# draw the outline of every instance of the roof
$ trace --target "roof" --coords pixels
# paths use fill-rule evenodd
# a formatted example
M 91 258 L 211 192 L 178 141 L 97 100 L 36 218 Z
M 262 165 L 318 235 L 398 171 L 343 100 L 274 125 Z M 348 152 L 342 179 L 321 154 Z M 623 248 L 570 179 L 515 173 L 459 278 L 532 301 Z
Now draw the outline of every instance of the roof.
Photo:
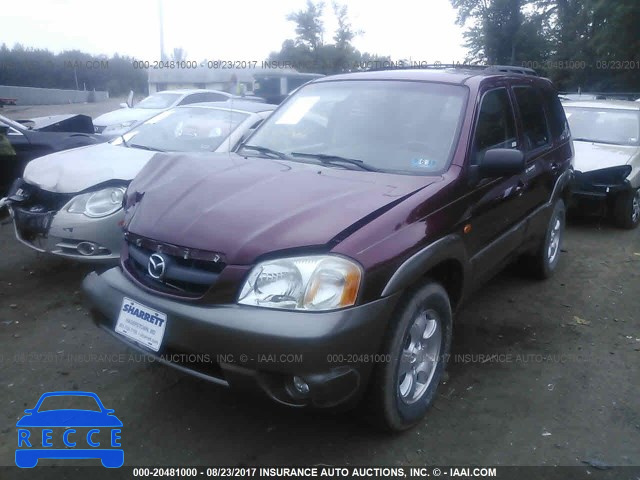
M 638 102 L 623 100 L 584 100 L 580 101 L 567 101 L 563 102 L 563 107 L 571 107 L 592 108 L 596 109 L 601 108 L 628 110 L 633 110 L 640 111 L 640 103 Z
M 515 78 L 542 78 L 532 75 L 524 75 L 520 73 L 508 72 L 504 72 L 492 67 L 468 68 L 462 66 L 459 68 L 444 68 L 440 69 L 426 68 L 393 69 L 375 70 L 342 74 L 325 77 L 315 81 L 317 82 L 341 80 L 392 80 L 415 81 L 437 82 L 455 84 L 464 84 L 469 78 L 476 77 L 508 76 Z
M 231 110 L 251 113 L 255 113 L 274 110 L 278 106 L 260 102 L 237 100 L 233 99 L 225 102 L 204 102 L 185 105 L 177 108 L 187 108 L 191 107 L 212 108 Z
M 208 89 L 188 89 L 187 88 L 183 89 L 163 90 L 154 94 L 163 94 L 167 93 L 172 94 L 179 94 L 181 95 L 197 93 L 214 93 L 223 94 L 230 97 L 233 95 L 230 93 L 218 90 Z

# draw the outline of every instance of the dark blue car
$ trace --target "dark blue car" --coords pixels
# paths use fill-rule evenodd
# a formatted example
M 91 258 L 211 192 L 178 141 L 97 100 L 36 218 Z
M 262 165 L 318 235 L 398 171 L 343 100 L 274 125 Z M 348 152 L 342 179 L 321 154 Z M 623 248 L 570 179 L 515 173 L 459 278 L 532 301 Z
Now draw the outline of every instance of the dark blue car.
M 114 410 L 105 408 L 97 395 L 90 392 L 65 391 L 46 393 L 42 395 L 34 408 L 25 410 L 26 415 L 17 422 L 18 432 L 18 447 L 15 454 L 16 465 L 23 468 L 31 468 L 36 466 L 39 459 L 43 458 L 60 459 L 90 459 L 99 458 L 106 468 L 117 468 L 123 465 L 124 453 L 120 446 L 120 437 L 122 422 L 113 414 Z M 96 410 L 74 408 L 62 409 L 42 409 L 43 401 L 56 397 L 77 397 L 72 400 L 95 400 Z M 62 439 L 66 448 L 53 448 L 53 429 L 57 427 L 65 428 Z M 109 448 L 105 448 L 96 438 L 104 430 L 109 430 Z M 83 437 L 72 427 L 83 428 L 91 428 Z M 79 440 L 85 439 L 89 448 L 75 448 Z M 36 433 L 32 428 L 42 428 L 41 438 L 31 433 Z

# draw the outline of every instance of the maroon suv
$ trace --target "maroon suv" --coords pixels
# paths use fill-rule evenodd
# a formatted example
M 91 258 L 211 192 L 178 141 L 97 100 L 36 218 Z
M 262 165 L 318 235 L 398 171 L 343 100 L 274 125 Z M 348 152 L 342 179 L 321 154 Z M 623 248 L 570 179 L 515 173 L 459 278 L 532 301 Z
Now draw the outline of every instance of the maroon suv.
M 262 390 L 273 399 L 287 405 L 321 407 L 352 406 L 364 398 L 374 420 L 388 429 L 403 430 L 421 419 L 434 399 L 451 345 L 453 313 L 471 292 L 507 263 L 523 255 L 533 275 L 548 277 L 557 267 L 564 228 L 567 189 L 572 173 L 573 148 L 565 116 L 551 82 L 531 74 L 492 68 L 484 70 L 392 70 L 339 75 L 316 80 L 299 89 L 231 155 L 157 155 L 130 185 L 125 198 L 125 238 L 120 267 L 86 277 L 84 284 L 98 324 L 124 342 L 182 370 L 218 384 Z

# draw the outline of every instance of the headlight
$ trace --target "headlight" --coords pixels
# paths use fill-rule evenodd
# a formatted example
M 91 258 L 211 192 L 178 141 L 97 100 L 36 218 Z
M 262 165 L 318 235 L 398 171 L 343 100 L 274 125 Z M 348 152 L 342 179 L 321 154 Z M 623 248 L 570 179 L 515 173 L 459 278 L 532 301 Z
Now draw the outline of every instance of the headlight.
M 354 262 L 343 257 L 328 255 L 296 257 L 266 261 L 255 266 L 251 271 L 242 289 L 238 300 L 239 304 L 281 309 L 314 311 L 331 310 L 348 307 L 355 304 L 362 277 L 361 267 Z
M 136 123 L 135 119 L 130 121 L 127 121 L 117 124 L 110 125 L 105 128 L 103 132 L 107 132 L 115 130 L 119 130 L 121 129 L 130 127 Z
M 124 194 L 126 190 L 124 187 L 110 187 L 101 190 L 80 195 L 73 198 L 68 204 L 67 211 L 71 213 L 77 213 L 86 215 L 87 217 L 96 218 L 107 216 L 114 213 L 119 210 L 122 206 Z

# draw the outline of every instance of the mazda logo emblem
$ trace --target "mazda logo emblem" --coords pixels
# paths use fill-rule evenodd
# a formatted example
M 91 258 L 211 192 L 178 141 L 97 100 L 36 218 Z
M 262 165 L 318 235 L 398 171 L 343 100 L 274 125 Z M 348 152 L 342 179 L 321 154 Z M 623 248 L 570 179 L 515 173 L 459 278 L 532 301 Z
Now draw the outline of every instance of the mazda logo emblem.
M 148 272 L 151 277 L 155 279 L 160 279 L 164 276 L 166 267 L 166 263 L 164 257 L 158 254 L 154 253 L 149 257 L 148 266 Z

